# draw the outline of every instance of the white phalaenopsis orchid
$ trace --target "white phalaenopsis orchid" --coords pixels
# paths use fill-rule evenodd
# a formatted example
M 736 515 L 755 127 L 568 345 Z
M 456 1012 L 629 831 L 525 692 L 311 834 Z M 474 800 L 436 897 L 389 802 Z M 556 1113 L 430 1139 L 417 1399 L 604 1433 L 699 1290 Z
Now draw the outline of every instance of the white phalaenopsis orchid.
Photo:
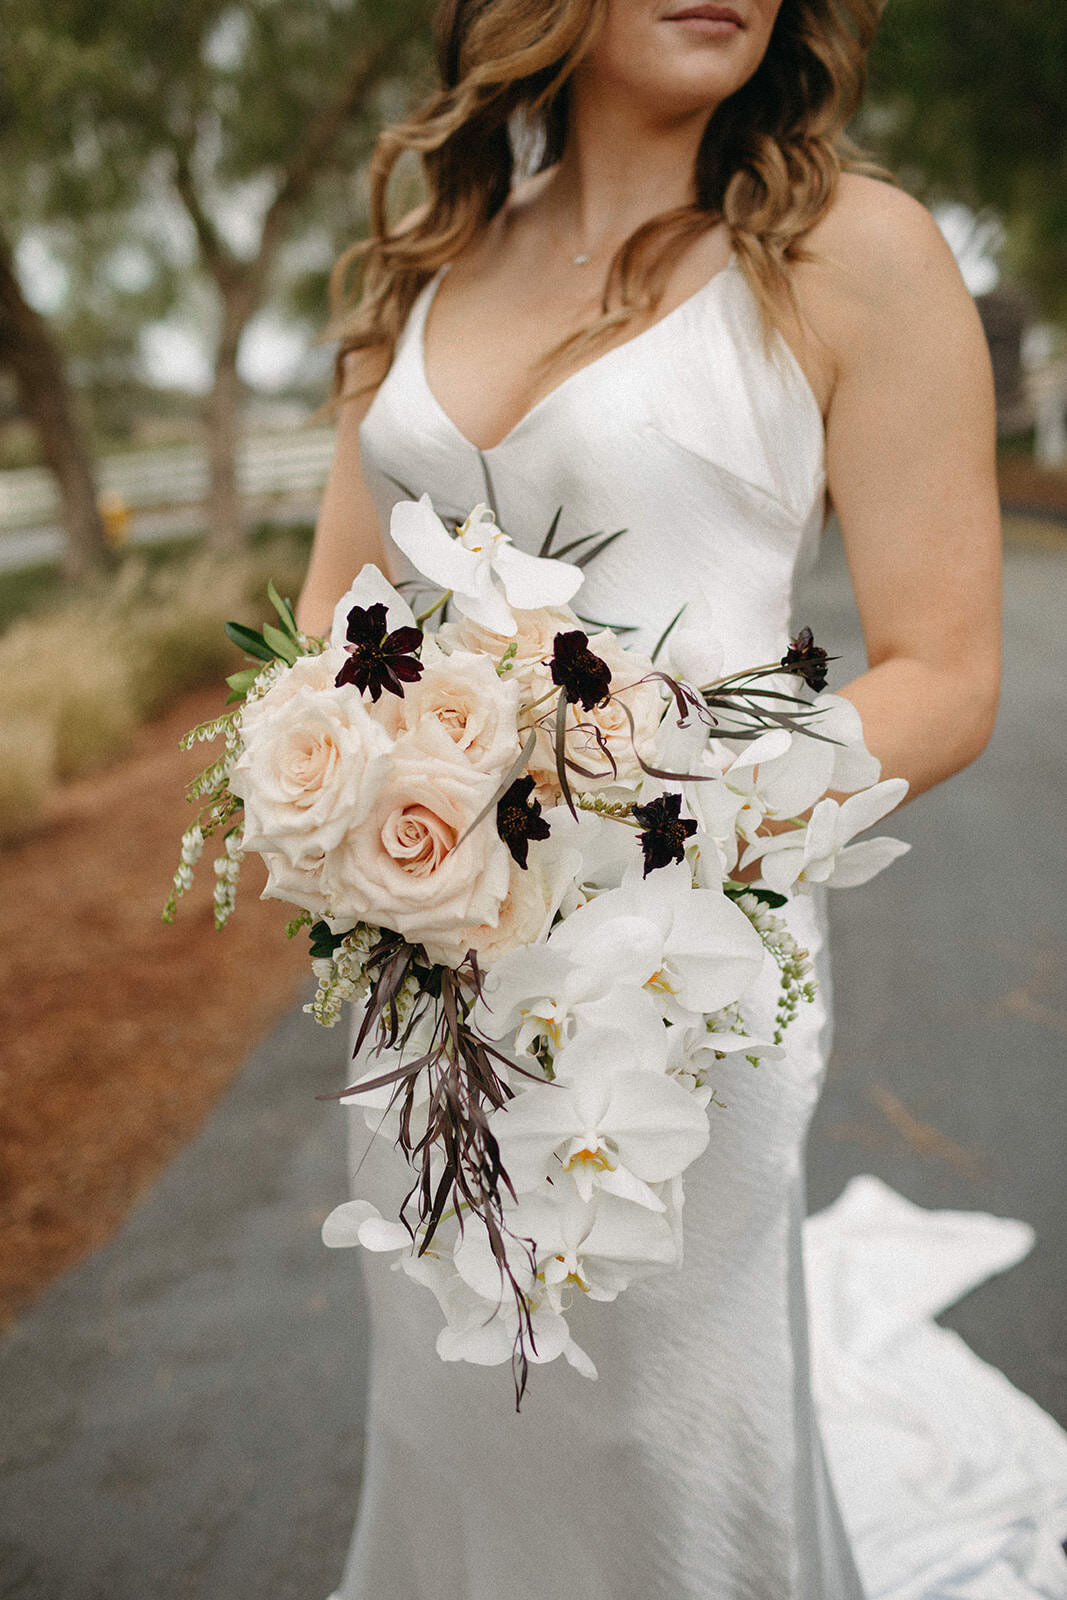
M 774 892 L 786 893 L 795 886 L 852 887 L 866 882 L 911 847 L 904 842 L 885 836 L 851 845 L 849 841 L 893 810 L 903 799 L 909 786 L 905 779 L 890 779 L 849 796 L 843 803 L 827 797 L 815 806 L 806 829 L 759 839 L 744 853 L 743 864 L 759 859 L 761 877 Z
M 654 1036 L 657 1017 L 684 1022 L 737 1000 L 757 977 L 763 962 L 763 944 L 745 915 L 718 891 L 694 888 L 690 867 L 683 863 L 657 870 L 646 878 L 631 875 L 621 888 L 606 891 L 579 908 L 552 931 L 546 944 L 509 953 L 495 966 L 486 983 L 478 1024 L 490 1037 L 501 1038 L 517 1027 L 516 1049 L 524 1049 L 539 1035 L 561 1048 L 577 1026 L 601 1025 L 625 1015 L 635 1038 Z
M 793 736 L 784 729 L 775 729 L 746 745 L 725 770 L 724 785 L 740 802 L 733 824 L 741 837 L 752 841 L 765 818 L 784 819 L 795 817 L 816 802 L 827 790 L 817 771 L 821 758 L 808 759 L 794 752 L 794 746 L 815 743 L 801 736 Z M 832 766 L 832 758 L 825 761 L 826 776 Z
M 436 1350 L 441 1359 L 490 1366 L 500 1365 L 513 1359 L 519 1325 L 518 1311 L 512 1297 L 501 1292 L 501 1275 L 486 1245 L 490 1266 L 486 1272 L 483 1261 L 471 1272 L 470 1242 L 484 1237 L 472 1229 L 458 1247 L 469 1247 L 463 1262 L 481 1286 L 477 1289 L 460 1273 L 454 1253 L 434 1248 L 421 1256 L 410 1254 L 399 1259 L 404 1274 L 433 1291 L 447 1322 L 437 1337 Z M 522 1247 L 515 1244 L 513 1268 L 524 1289 L 533 1338 L 527 1357 L 540 1365 L 562 1357 L 586 1378 L 595 1379 L 598 1372 L 589 1357 L 571 1338 L 565 1318 L 561 1315 L 559 1297 L 549 1294 L 543 1281 L 531 1269 Z
M 536 1190 L 550 1178 L 558 1186 L 568 1177 L 584 1201 L 598 1188 L 656 1212 L 666 1207 L 650 1186 L 680 1175 L 706 1147 L 709 1136 L 705 1095 L 690 1093 L 670 1077 L 627 1068 L 628 1042 L 625 1036 L 606 1029 L 584 1033 L 556 1057 L 557 1082 L 529 1089 L 494 1114 L 490 1123 L 516 1191 Z
M 843 697 L 825 694 L 812 701 L 818 715 L 812 730 L 818 737 L 776 729 L 745 745 L 725 769 L 724 786 L 742 802 L 736 818 L 737 831 L 751 842 L 764 819 L 785 820 L 800 817 L 830 791 L 849 793 L 878 783 L 881 765 L 865 748 L 859 716 L 854 707 Z
M 530 1271 L 524 1241 L 533 1239 L 535 1276 L 550 1305 L 560 1311 L 576 1291 L 599 1301 L 612 1301 L 634 1278 L 677 1260 L 677 1245 L 668 1216 L 603 1192 L 586 1202 L 573 1190 L 559 1198 L 548 1193 L 522 1196 L 517 1204 L 506 1209 L 505 1219 L 510 1235 L 508 1256 L 517 1278 Z M 501 1301 L 500 1270 L 482 1232 L 469 1229 L 454 1253 L 456 1269 L 469 1286 L 491 1303 Z
M 490 507 L 477 505 L 453 537 L 434 512 L 428 495 L 417 501 L 400 501 L 393 509 L 390 530 L 394 542 L 422 575 L 451 593 L 455 609 L 481 626 L 510 639 L 517 630 L 511 607 L 527 611 L 564 605 L 575 595 L 584 577 L 579 567 L 558 560 L 538 558 L 518 549 L 497 525 Z
M 644 968 L 644 986 L 672 1012 L 671 1000 L 692 1014 L 716 1011 L 741 997 L 758 976 L 763 960 L 763 945 L 745 915 L 719 892 L 694 888 L 691 868 L 684 861 L 661 868 L 642 878 L 634 867 L 620 887 L 598 896 L 555 930 L 548 944 L 567 957 L 584 962 L 606 959 L 612 961 L 614 947 L 623 942 L 629 943 L 631 959 Z M 623 941 L 621 927 L 634 929 Z
M 477 1015 L 477 1027 L 487 1038 L 502 1039 L 513 1033 L 515 1052 L 524 1052 L 538 1036 L 547 1039 L 552 1049 L 560 1049 L 579 1027 L 598 1026 L 607 1021 L 626 1028 L 647 1059 L 660 1063 L 664 1047 L 660 1009 L 643 987 L 655 966 L 645 940 L 648 928 L 619 918 L 602 941 L 581 950 L 577 956 L 554 947 L 551 936 L 546 944 L 509 952 L 495 965 L 485 981 Z

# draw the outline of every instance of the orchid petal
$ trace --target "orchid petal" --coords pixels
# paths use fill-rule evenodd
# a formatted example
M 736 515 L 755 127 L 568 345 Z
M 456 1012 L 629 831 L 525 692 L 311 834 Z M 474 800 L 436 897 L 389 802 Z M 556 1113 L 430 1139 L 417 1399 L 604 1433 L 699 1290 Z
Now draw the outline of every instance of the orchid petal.
M 513 1346 L 513 1337 L 500 1318 L 493 1318 L 491 1308 L 486 1309 L 487 1320 L 480 1326 L 462 1330 L 447 1326 L 440 1331 L 436 1343 L 437 1354 L 443 1362 L 463 1361 L 473 1364 L 487 1366 L 502 1364 L 510 1359 Z
M 888 837 L 879 837 L 849 846 L 838 854 L 831 873 L 824 880 L 828 887 L 839 888 L 858 886 L 867 882 L 893 861 L 910 850 L 911 846 L 905 842 Z
M 597 1368 L 589 1356 L 571 1339 L 564 1347 L 562 1353 L 566 1361 L 583 1376 L 591 1380 L 596 1380 L 598 1376 Z
M 376 1207 L 366 1200 L 354 1200 L 336 1207 L 325 1220 L 322 1227 L 322 1238 L 325 1245 L 332 1248 L 343 1248 L 361 1244 L 366 1248 L 377 1252 L 409 1247 L 412 1239 L 401 1223 L 386 1221 Z
M 833 769 L 828 788 L 847 794 L 876 784 L 881 776 L 881 762 L 866 749 L 860 715 L 855 706 L 843 696 L 826 693 L 817 697 L 814 703 L 820 713 L 815 727 L 820 734 L 837 742 L 833 750 Z
M 375 564 L 367 563 L 361 569 L 352 585 L 335 607 L 330 634 L 330 643 L 333 648 L 343 648 L 347 641 L 348 616 L 354 607 L 366 609 L 377 603 L 384 603 L 387 609 L 388 627 L 390 631 L 402 626 L 415 626 L 415 617 L 409 605 Z
M 707 1117 L 699 1102 L 671 1078 L 622 1073 L 612 1081 L 610 1100 L 601 1117 L 601 1127 L 617 1147 L 621 1164 L 647 1183 L 662 1182 L 683 1172 L 706 1148 L 710 1135 Z
M 517 624 L 503 592 L 494 583 L 487 563 L 486 568 L 479 574 L 476 582 L 467 589 L 455 589 L 452 602 L 456 610 L 478 625 L 496 634 L 510 638 L 517 633 Z
M 606 1170 L 600 1174 L 599 1187 L 605 1192 L 654 1212 L 663 1213 L 666 1209 L 665 1203 L 650 1187 L 624 1166 L 613 1170 Z
M 841 803 L 838 835 L 840 844 L 879 821 L 899 804 L 907 794 L 909 785 L 904 778 L 892 778 L 884 781 L 849 797 Z
M 727 784 L 733 787 L 731 780 L 735 774 L 739 777 L 761 762 L 776 759 L 788 752 L 792 741 L 792 736 L 787 730 L 779 728 L 771 730 L 748 744 L 731 764 L 725 775 Z
M 834 799 L 826 798 L 814 807 L 802 842 L 805 863 L 824 858 L 832 853 L 839 835 L 839 815 L 841 807 Z
M 779 836 L 781 843 L 775 848 L 765 851 L 760 858 L 760 875 L 767 887 L 775 893 L 788 894 L 795 884 L 805 866 L 804 851 L 801 844 L 786 836 Z
M 559 560 L 536 557 L 519 549 L 509 541 L 502 540 L 493 554 L 492 563 L 503 584 L 509 603 L 523 611 L 566 604 L 575 595 L 583 580 L 583 572 L 579 567 Z
M 452 536 L 434 512 L 428 494 L 417 501 L 400 501 L 393 508 L 390 524 L 390 534 L 394 543 L 422 575 L 443 588 L 465 593 L 474 592 L 483 562 L 479 555 L 464 548 L 461 542 Z

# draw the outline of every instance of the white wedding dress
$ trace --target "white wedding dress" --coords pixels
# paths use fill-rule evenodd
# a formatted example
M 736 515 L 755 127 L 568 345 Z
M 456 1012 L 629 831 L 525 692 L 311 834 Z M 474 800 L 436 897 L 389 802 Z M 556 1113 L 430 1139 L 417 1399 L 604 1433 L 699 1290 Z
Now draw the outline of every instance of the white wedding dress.
M 882 1594 L 920 1600 L 921 1549 L 902 1557 L 892 1538 L 894 1517 L 917 1495 L 933 1561 L 966 1545 L 968 1498 L 958 1482 L 940 1484 L 954 1515 L 941 1533 L 910 1462 L 886 1461 L 877 1397 L 840 1363 L 816 1365 L 835 1442 L 849 1473 L 840 1498 L 870 1552 L 862 1584 L 824 1459 L 811 1388 L 802 1250 L 804 1138 L 824 1075 L 828 985 L 790 1028 L 786 1061 L 723 1067 L 710 1149 L 686 1174 L 685 1266 L 635 1284 L 613 1305 L 579 1305 L 568 1320 L 600 1372 L 594 1383 L 562 1364 L 534 1368 L 520 1417 L 514 1413 L 509 1370 L 441 1363 L 433 1349 L 441 1318 L 434 1298 L 376 1257 L 363 1263 L 374 1338 L 360 1521 L 337 1600 L 860 1600 Z M 725 647 L 727 669 L 772 660 L 785 649 L 796 570 L 813 556 L 824 516 L 824 436 L 818 404 L 786 345 L 764 350 L 754 300 L 734 262 L 666 317 L 572 375 L 533 408 L 494 449 L 479 453 L 458 431 L 427 386 L 422 335 L 439 276 L 420 295 L 391 367 L 362 427 L 363 464 L 384 527 L 403 492 L 428 493 L 439 512 L 459 517 L 493 497 L 503 528 L 533 551 L 561 506 L 559 541 L 597 531 L 629 530 L 589 567 L 577 609 L 600 623 L 637 625 L 627 640 L 648 649 L 684 602 L 700 607 Z M 821 1291 L 813 1325 L 837 1336 L 860 1318 L 850 1312 L 854 1256 L 834 1254 L 850 1226 L 863 1238 L 897 1199 L 874 1186 L 845 1201 L 840 1225 L 806 1241 Z M 1067 1499 L 1067 1451 L 1051 1423 L 1032 1451 L 1045 1474 L 1040 1551 L 1049 1587 L 930 1588 L 929 1599 L 1002 1600 L 1019 1595 L 1067 1596 L 1067 1573 L 1049 1532 Z M 373 1141 L 358 1110 L 351 1114 L 354 1193 L 394 1208 L 408 1183 L 393 1151 Z M 973 1280 L 1004 1264 L 1020 1246 L 989 1219 L 991 1255 L 967 1263 Z M 825 966 L 819 906 L 805 899 L 792 916 L 794 930 Z M 924 1316 L 937 1307 L 937 1250 L 918 1297 Z M 904 1217 L 907 1259 L 921 1260 L 923 1232 Z M 875 1419 L 867 1434 L 848 1427 L 859 1394 Z M 883 1352 L 875 1363 L 893 1379 L 893 1363 Z M 890 1383 L 886 1427 L 897 1426 Z

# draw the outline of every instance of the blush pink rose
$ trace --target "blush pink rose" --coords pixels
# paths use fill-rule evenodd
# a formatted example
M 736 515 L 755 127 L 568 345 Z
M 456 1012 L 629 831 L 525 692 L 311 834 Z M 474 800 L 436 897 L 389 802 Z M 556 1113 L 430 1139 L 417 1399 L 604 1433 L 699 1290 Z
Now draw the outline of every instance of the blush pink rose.
M 265 851 L 262 858 L 268 870 L 267 882 L 260 895 L 260 899 L 276 899 L 305 910 L 318 920 L 329 915 L 330 907 L 323 885 L 324 856 L 311 861 L 302 867 L 296 867 L 282 855 L 275 852 Z
M 513 860 L 509 860 L 509 887 L 494 923 L 466 927 L 453 934 L 439 934 L 424 941 L 428 956 L 446 967 L 459 965 L 469 948 L 476 950 L 482 970 L 487 970 L 505 954 L 521 946 L 537 943 L 546 938 L 556 912 L 581 871 L 582 857 L 576 849 L 559 850 L 550 842 L 537 842 L 530 849 L 527 868 L 523 869 Z
M 494 923 L 507 890 L 509 853 L 497 834 L 493 809 L 465 839 L 464 835 L 495 795 L 498 785 L 497 776 L 481 772 L 457 752 L 455 742 L 433 716 L 397 740 L 390 759 L 388 775 L 361 821 L 326 860 L 323 882 L 335 916 L 361 919 L 395 930 L 417 943 L 424 935 L 450 931 L 472 923 Z
M 274 680 L 268 691 L 258 698 L 248 700 L 241 710 L 241 727 L 246 740 L 253 736 L 260 722 L 275 715 L 280 707 L 301 689 L 327 690 L 334 687 L 337 674 L 347 658 L 341 649 L 329 648 L 317 655 L 300 656 Z
M 518 686 L 507 677 L 500 678 L 490 657 L 458 649 L 447 654 L 428 638 L 422 652 L 423 673 L 419 681 L 406 687 L 404 696 L 397 706 L 397 729 L 415 733 L 424 720 L 434 718 L 452 741 L 458 754 L 479 770 L 500 777 L 515 763 L 520 747 L 516 729 Z
M 520 703 L 527 703 L 539 695 L 546 680 L 551 687 L 551 680 L 543 663 L 552 653 L 555 633 L 569 631 L 582 626 L 570 607 L 546 607 L 533 610 L 512 610 L 517 632 L 511 638 L 496 634 L 465 617 L 442 626 L 436 637 L 448 649 L 458 648 L 487 656 L 498 663 L 508 649 L 515 647 L 505 677 L 518 684 Z
M 244 747 L 231 772 L 229 787 L 245 802 L 243 849 L 278 855 L 296 869 L 305 870 L 320 864 L 365 814 L 386 776 L 391 741 L 386 731 L 369 716 L 360 695 L 350 686 L 335 688 L 331 680 L 339 665 L 322 657 L 300 659 L 268 692 L 242 712 L 241 730 Z

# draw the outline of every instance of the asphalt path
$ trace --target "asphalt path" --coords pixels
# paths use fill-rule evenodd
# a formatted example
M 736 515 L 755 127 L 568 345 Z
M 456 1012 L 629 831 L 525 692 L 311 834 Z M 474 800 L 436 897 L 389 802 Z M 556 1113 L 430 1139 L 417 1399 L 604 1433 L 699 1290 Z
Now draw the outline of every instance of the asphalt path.
M 343 1112 L 314 1098 L 341 1085 L 343 1041 L 294 1012 L 263 1045 L 198 1138 L 177 1158 L 119 1235 L 54 1286 L 0 1344 L 0 1595 L 28 1600 L 324 1600 L 339 1577 L 358 1492 L 366 1356 L 354 1257 L 321 1247 L 318 1224 L 345 1190 Z M 854 1172 L 871 1170 L 918 1204 L 990 1211 L 1032 1222 L 1039 1242 L 1027 1262 L 977 1290 L 942 1319 L 1067 1424 L 1067 1233 L 1062 1151 L 1067 1097 L 1067 936 L 1063 647 L 1059 635 L 1067 570 L 1067 543 L 1008 549 L 1008 675 L 1002 715 L 991 748 L 974 768 L 892 820 L 915 849 L 874 884 L 832 902 L 838 1036 L 809 1151 L 811 1207 L 827 1204 Z M 797 615 L 842 652 L 840 683 L 860 665 L 857 627 L 839 550 L 832 538 L 803 592 Z

